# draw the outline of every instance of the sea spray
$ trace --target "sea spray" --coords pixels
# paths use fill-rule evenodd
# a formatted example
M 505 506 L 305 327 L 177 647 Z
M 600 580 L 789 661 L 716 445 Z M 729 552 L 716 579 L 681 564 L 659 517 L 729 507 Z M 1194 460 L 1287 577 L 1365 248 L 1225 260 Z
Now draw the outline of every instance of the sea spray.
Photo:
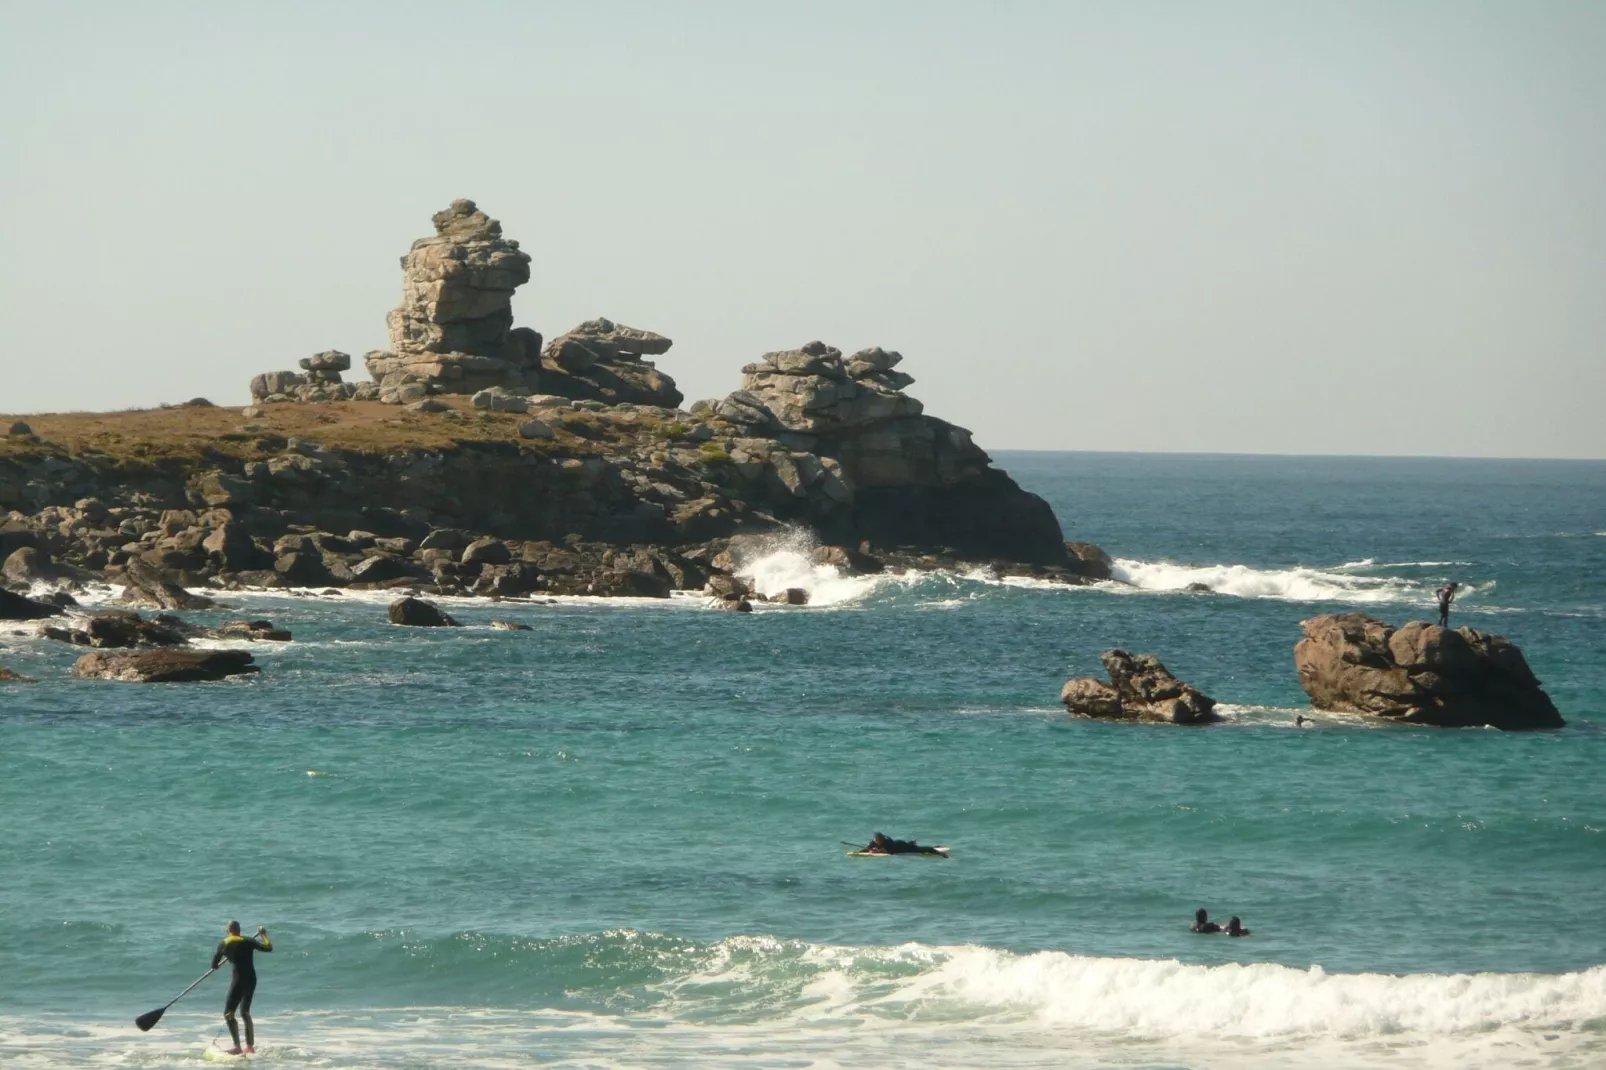
M 801 528 L 789 528 L 772 536 L 744 546 L 735 563 L 736 574 L 751 583 L 757 592 L 771 599 L 781 596 L 789 589 L 802 589 L 808 593 L 808 604 L 814 606 L 834 606 L 858 601 L 894 577 L 882 575 L 853 576 L 844 574 L 836 565 L 814 563 L 812 555 L 819 544 L 813 533 Z

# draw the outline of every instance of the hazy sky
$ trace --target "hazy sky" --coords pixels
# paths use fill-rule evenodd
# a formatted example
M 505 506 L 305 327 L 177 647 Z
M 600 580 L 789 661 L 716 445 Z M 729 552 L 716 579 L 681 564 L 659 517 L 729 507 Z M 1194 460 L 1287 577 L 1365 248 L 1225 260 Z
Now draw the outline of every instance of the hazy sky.
M 400 298 L 399 256 L 453 197 L 473 198 L 536 258 L 515 315 L 549 337 L 598 314 L 676 339 L 660 364 L 692 400 L 735 390 L 743 362 L 817 337 L 848 351 L 875 343 L 902 351 L 927 411 L 973 429 L 984 447 L 1606 457 L 1606 4 L 1590 2 L 912 3 L 89 3 L 0 0 L 0 191 L 7 208 L 0 226 L 0 411 L 120 408 L 202 396 L 243 405 L 249 377 L 320 350 L 385 348 L 385 314 Z

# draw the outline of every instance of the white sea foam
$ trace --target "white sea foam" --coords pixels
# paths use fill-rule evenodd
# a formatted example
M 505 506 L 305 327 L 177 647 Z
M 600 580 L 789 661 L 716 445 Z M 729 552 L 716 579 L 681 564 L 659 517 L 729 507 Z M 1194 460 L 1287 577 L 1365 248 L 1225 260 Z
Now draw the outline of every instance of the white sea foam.
M 1432 605 L 1434 582 L 1397 576 L 1361 574 L 1361 568 L 1381 569 L 1399 565 L 1376 565 L 1361 560 L 1330 568 L 1297 567 L 1285 569 L 1260 569 L 1240 564 L 1199 566 L 1117 558 L 1111 571 L 1115 578 L 1143 591 L 1182 591 L 1197 583 L 1215 593 L 1241 597 L 1313 602 L 1329 601 L 1362 604 L 1407 604 Z M 1493 582 L 1482 585 L 1463 583 L 1461 598 L 1492 590 Z
M 888 582 L 898 582 L 902 577 L 884 575 L 847 576 L 837 566 L 813 563 L 812 554 L 818 544 L 813 535 L 805 529 L 789 529 L 763 541 L 736 560 L 735 571 L 738 576 L 749 581 L 757 592 L 770 599 L 782 595 L 789 589 L 798 588 L 808 591 L 810 607 L 841 606 L 857 602 Z
M 542 1008 L 420 1007 L 282 1011 L 257 1019 L 263 1058 L 276 1062 L 342 1067 L 524 1066 L 537 1051 L 545 1064 L 572 1066 L 1056 1067 L 1185 1065 L 1199 1070 L 1231 1067 L 1552 1068 L 1599 1066 L 1606 1057 L 1606 966 L 1564 974 L 1337 974 L 1270 964 L 1203 966 L 1164 960 L 1086 957 L 1055 951 L 1020 954 L 974 946 L 840 947 L 749 936 L 731 938 L 703 948 L 696 964 L 652 988 L 658 996 L 615 1013 Z M 0 1016 L 0 1058 L 8 1067 L 41 1070 L 106 1062 L 140 1066 L 192 1065 L 217 1029 L 213 1014 L 180 1006 L 149 1036 L 64 1015 Z

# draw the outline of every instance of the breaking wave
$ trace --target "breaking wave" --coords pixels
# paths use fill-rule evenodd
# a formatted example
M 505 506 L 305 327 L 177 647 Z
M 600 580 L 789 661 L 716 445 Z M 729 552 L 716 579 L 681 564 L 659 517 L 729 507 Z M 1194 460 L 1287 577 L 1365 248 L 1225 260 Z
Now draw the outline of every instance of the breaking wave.
M 1342 602 L 1360 604 L 1409 604 L 1432 605 L 1438 579 L 1391 575 L 1367 574 L 1367 570 L 1413 567 L 1441 567 L 1464 564 L 1457 562 L 1420 562 L 1376 565 L 1368 559 L 1327 568 L 1297 567 L 1285 569 L 1259 569 L 1243 564 L 1198 566 L 1117 558 L 1111 571 L 1115 579 L 1146 591 L 1176 591 L 1206 588 L 1211 592 L 1239 597 L 1311 602 Z M 1460 601 L 1493 588 L 1494 584 L 1463 584 L 1459 595 Z
M 659 934 L 623 930 L 530 941 L 470 932 L 426 940 L 393 931 L 336 939 L 307 959 L 307 969 L 345 973 L 377 971 L 438 996 L 384 1008 L 276 1010 L 263 1057 L 300 1064 L 386 1067 L 527 1065 L 532 1050 L 561 1065 L 722 1066 L 859 1066 L 1040 1067 L 1181 1064 L 1192 1067 L 1593 1065 L 1606 1051 L 1606 966 L 1563 974 L 1344 974 L 1272 964 L 1193 965 L 1176 961 L 1086 956 L 1051 950 L 1017 953 L 974 945 L 854 947 L 746 935 L 702 943 Z M 165 1055 L 195 1054 L 217 1027 L 212 1014 L 182 1007 L 151 1037 L 42 1018 L 0 1018 L 0 1052 L 12 1066 L 52 1068 L 118 1051 L 124 1064 L 169 1065 Z

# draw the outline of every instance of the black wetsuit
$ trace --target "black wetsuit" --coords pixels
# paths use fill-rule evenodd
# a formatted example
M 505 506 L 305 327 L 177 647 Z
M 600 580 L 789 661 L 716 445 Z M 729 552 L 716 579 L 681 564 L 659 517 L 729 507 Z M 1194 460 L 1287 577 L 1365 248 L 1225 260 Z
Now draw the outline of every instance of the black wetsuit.
M 1448 620 L 1451 606 L 1455 598 L 1456 592 L 1449 588 L 1441 588 L 1437 593 L 1441 627 L 1448 628 Z
M 224 1015 L 236 1048 L 241 1044 L 234 1016 L 237 1007 L 246 1023 L 246 1046 L 254 1046 L 254 1029 L 250 1011 L 252 999 L 257 980 L 254 967 L 253 956 L 255 951 L 272 952 L 271 940 L 265 934 L 260 940 L 231 933 L 217 945 L 211 964 L 213 969 L 217 969 L 225 959 L 234 967 L 231 982 L 227 993 Z
M 893 854 L 906 853 L 929 854 L 943 854 L 935 847 L 921 846 L 914 841 L 904 841 L 888 838 L 881 845 L 873 842 L 864 849 L 867 853 L 882 853 Z

